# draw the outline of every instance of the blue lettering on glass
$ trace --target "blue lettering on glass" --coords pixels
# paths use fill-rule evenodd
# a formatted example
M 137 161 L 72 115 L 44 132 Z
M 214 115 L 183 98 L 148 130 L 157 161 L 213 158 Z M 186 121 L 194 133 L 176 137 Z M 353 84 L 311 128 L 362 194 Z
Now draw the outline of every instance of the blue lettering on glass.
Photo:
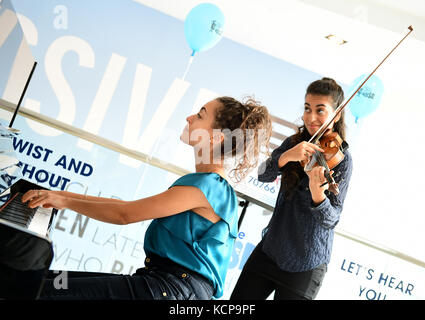
M 360 290 L 359 297 L 363 297 L 367 299 L 368 300 L 386 300 L 386 294 L 382 295 L 382 293 L 380 292 L 376 292 L 375 290 L 371 289 L 369 289 L 366 291 L 367 288 L 360 286 Z
M 33 158 L 38 159 L 42 158 L 42 161 L 46 162 L 47 161 L 49 157 L 53 152 L 52 150 L 45 148 L 41 146 L 34 146 L 34 144 L 28 141 L 24 141 L 21 139 L 17 139 L 15 136 L 13 139 L 13 146 L 15 151 L 17 151 L 22 154 L 24 153 L 28 156 L 32 156 Z
M 261 182 L 258 179 L 252 176 L 249 176 L 248 179 L 247 183 L 252 185 L 260 189 L 262 189 L 273 194 L 276 192 L 275 186 L 272 185 L 274 184 Z
M 71 171 L 71 169 L 73 169 L 75 173 L 79 173 L 81 175 L 85 176 L 89 176 L 91 175 L 93 171 L 93 167 L 90 165 L 86 163 L 83 164 L 80 172 L 80 169 L 82 162 L 80 161 L 77 163 L 75 159 L 71 158 L 71 159 L 67 165 L 67 159 L 66 155 L 63 155 L 55 164 L 55 166 L 60 166 L 69 171 Z
M 243 255 L 240 262 L 239 267 L 240 271 L 242 269 L 246 262 L 249 257 L 254 249 L 255 249 L 255 245 L 251 243 L 246 243 L 245 248 L 244 252 L 243 250 Z
M 245 243 L 245 245 L 240 241 L 235 241 L 235 242 L 230 262 L 229 263 L 229 269 L 232 269 L 238 266 L 238 269 L 242 269 L 252 252 L 255 248 L 255 245 L 249 242 Z M 245 233 L 241 232 L 238 234 L 238 238 L 243 239 L 241 238 L 245 237 Z
M 59 188 L 64 191 L 66 187 L 71 180 L 56 173 L 53 173 L 46 170 L 37 168 L 34 166 L 26 163 L 20 162 L 19 165 L 22 171 L 22 177 L 29 179 L 34 179 L 38 184 L 47 183 L 50 188 Z M 52 158 L 53 151 L 40 145 L 36 145 L 32 142 L 14 137 L 13 140 L 13 146 L 14 150 L 21 154 L 46 162 Z M 57 167 L 61 167 L 66 170 L 80 175 L 86 177 L 91 176 L 94 170 L 93 166 L 89 164 L 65 155 L 62 155 L 53 165 Z
M 45 170 L 39 169 L 37 171 L 37 168 L 28 164 L 23 164 L 22 173 L 23 177 L 31 180 L 32 179 L 36 180 L 38 184 L 43 183 L 48 183 L 50 187 L 55 188 L 60 188 L 61 190 L 65 190 L 65 188 L 70 179 L 61 176 L 54 173 L 49 172 Z
M 404 294 L 411 296 L 414 288 L 414 284 L 401 280 L 394 276 L 381 272 L 375 278 L 375 283 L 384 288 L 387 287 Z M 343 259 L 340 270 L 345 272 L 354 276 L 358 276 L 362 277 L 364 272 L 365 279 L 369 281 L 374 279 L 375 270 L 371 268 L 367 268 L 358 263 L 344 259 Z M 365 287 L 362 285 L 360 285 L 359 296 L 368 300 L 386 300 L 386 294 L 382 293 L 370 288 Z
M 238 241 L 235 241 L 234 245 L 233 250 L 229 264 L 228 269 L 232 269 L 236 267 L 239 261 L 239 256 L 243 246 L 242 242 Z

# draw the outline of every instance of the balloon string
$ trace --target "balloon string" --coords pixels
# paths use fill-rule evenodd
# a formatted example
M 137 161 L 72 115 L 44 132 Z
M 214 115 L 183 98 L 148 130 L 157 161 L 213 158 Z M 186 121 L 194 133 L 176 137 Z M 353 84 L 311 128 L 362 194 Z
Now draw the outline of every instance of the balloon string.
M 189 61 L 187 65 L 186 69 L 182 78 L 182 80 L 185 80 L 185 78 L 187 74 L 194 59 L 194 57 L 195 51 L 193 51 L 189 59 Z

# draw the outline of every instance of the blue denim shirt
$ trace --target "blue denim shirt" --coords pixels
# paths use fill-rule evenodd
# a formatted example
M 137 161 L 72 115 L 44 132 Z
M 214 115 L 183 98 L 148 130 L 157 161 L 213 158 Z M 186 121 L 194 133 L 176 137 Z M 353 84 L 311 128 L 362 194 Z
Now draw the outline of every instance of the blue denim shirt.
M 350 154 L 346 149 L 344 158 L 333 170 L 333 177 L 338 184 L 340 192 L 337 196 L 326 190 L 326 199 L 316 207 L 313 203 L 309 187 L 309 178 L 305 172 L 301 178 L 298 186 L 291 197 L 285 197 L 284 190 L 280 189 L 272 217 L 268 225 L 263 232 L 263 251 L 283 270 L 291 272 L 300 272 L 310 270 L 324 263 L 329 263 L 332 249 L 334 234 L 334 228 L 338 223 L 343 206 L 352 172 L 352 159 Z M 272 182 L 282 173 L 278 166 L 278 160 L 281 154 L 292 147 L 289 137 L 282 144 L 282 145 L 273 151 L 271 157 L 260 165 L 258 180 L 264 182 Z

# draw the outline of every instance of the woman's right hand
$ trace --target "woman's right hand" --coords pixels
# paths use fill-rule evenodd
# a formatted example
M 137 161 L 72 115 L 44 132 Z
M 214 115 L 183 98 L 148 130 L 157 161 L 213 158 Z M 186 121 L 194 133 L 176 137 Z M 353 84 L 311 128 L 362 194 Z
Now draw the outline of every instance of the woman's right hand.
M 61 191 L 39 190 L 28 190 L 22 197 L 22 202 L 28 202 L 28 206 L 31 208 L 35 208 L 41 206 L 45 208 L 49 208 L 64 209 L 66 208 L 66 197 L 61 194 Z
M 302 141 L 290 149 L 284 152 L 279 158 L 278 162 L 279 168 L 283 167 L 287 163 L 291 161 L 309 161 L 311 156 L 317 151 L 324 152 L 324 150 L 318 146 L 314 144 L 310 143 L 306 141 Z

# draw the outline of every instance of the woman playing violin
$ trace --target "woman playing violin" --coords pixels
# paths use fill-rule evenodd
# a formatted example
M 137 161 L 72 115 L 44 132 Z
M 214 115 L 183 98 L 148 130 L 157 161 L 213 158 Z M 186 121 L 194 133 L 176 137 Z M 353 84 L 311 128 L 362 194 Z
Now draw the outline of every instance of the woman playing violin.
M 306 172 L 301 164 L 308 163 L 316 152 L 325 152 L 321 146 L 307 142 L 334 114 L 335 110 L 344 100 L 343 90 L 333 79 L 323 78 L 311 83 L 306 90 L 303 118 L 303 124 L 296 133 L 284 140 L 281 146 L 274 150 L 270 158 L 260 165 L 258 180 L 270 183 L 282 174 L 281 185 L 273 215 L 268 225 L 263 231 L 262 239 L 251 254 L 244 267 L 230 299 L 265 299 L 274 291 L 274 299 L 314 299 L 319 291 L 330 260 L 334 234 L 334 229 L 340 218 L 352 171 L 352 159 L 350 153 L 345 150 L 342 159 L 329 173 L 339 186 L 339 193 L 331 193 L 325 175 L 325 168 L 319 165 Z M 327 132 L 335 132 L 344 140 L 345 134 L 344 111 L 341 111 L 329 125 Z

